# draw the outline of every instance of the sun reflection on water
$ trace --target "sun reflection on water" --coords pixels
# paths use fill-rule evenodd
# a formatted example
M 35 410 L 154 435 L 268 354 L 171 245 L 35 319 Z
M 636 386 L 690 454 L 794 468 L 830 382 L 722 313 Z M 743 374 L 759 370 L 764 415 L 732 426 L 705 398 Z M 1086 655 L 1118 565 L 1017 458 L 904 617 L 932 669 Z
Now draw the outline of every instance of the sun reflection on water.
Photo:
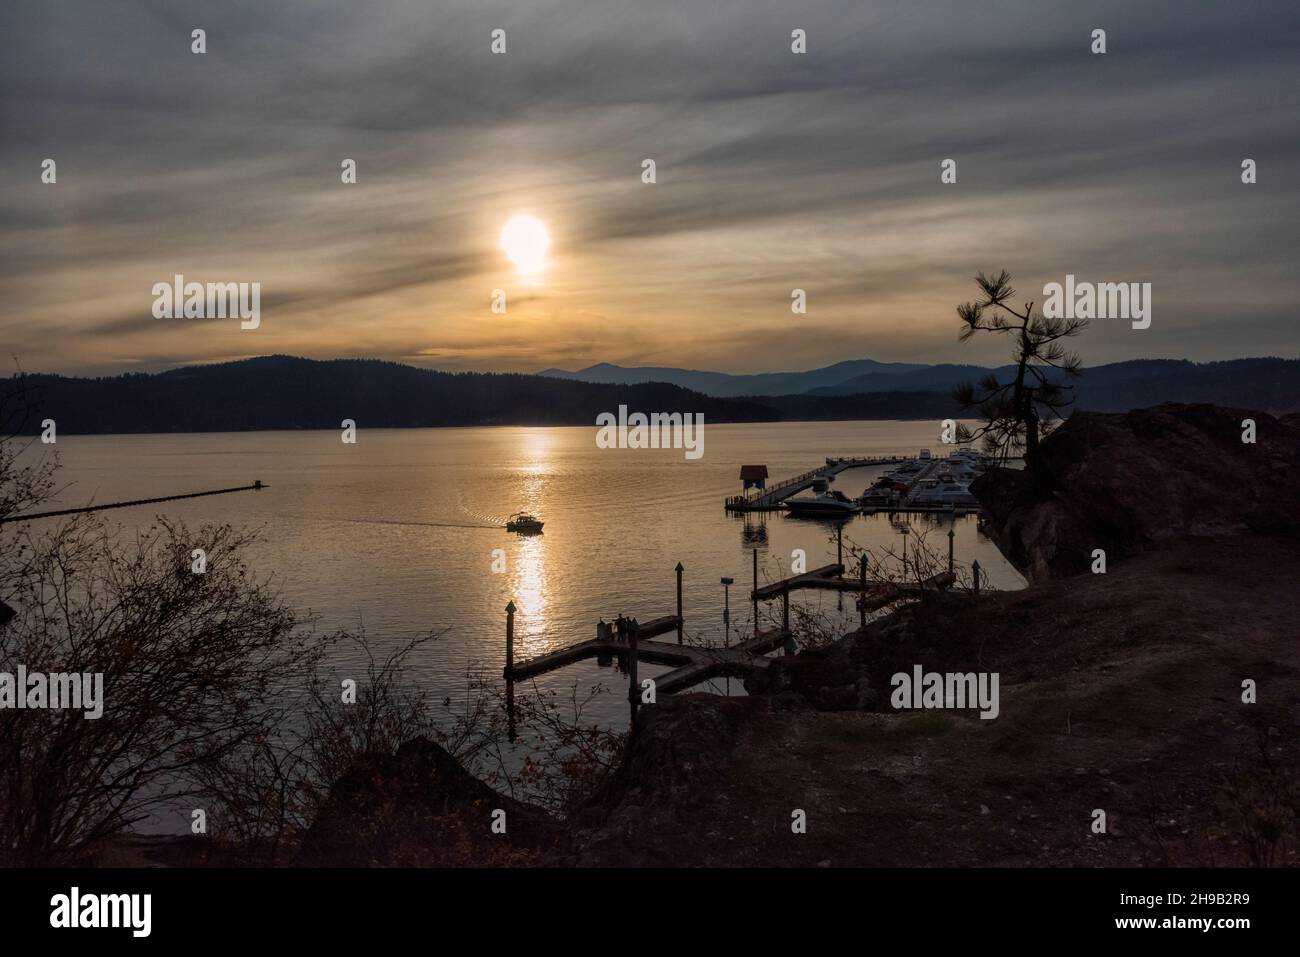
M 544 475 L 549 472 L 552 447 L 554 439 L 550 432 L 544 429 L 526 429 L 522 434 L 519 452 L 523 462 L 520 467 L 520 471 L 527 475 L 536 476 Z
M 545 568 L 545 544 L 543 535 L 519 536 L 518 547 L 512 566 L 513 570 L 511 584 L 513 599 L 517 607 L 516 632 L 529 656 L 543 649 L 529 646 L 544 638 L 546 631 L 546 619 L 549 591 Z
M 546 543 L 544 534 L 519 536 L 513 564 L 512 593 L 518 610 L 517 634 L 523 643 L 522 651 L 529 656 L 544 652 L 557 636 L 548 636 L 549 583 L 546 571 Z M 546 429 L 527 429 L 520 435 L 517 471 L 522 473 L 520 508 L 546 521 L 544 502 L 548 474 L 551 468 L 552 434 Z

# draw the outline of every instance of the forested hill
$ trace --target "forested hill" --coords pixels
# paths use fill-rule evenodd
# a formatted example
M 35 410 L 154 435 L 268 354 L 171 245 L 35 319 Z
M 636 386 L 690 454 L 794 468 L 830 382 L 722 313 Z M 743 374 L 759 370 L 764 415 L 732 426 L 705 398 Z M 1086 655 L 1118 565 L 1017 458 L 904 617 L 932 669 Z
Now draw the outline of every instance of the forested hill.
M 345 418 L 365 428 L 497 425 L 594 425 L 598 414 L 627 406 L 630 412 L 703 413 L 706 422 L 873 419 L 939 419 L 962 415 L 948 388 L 927 387 L 849 394 L 812 393 L 740 398 L 713 397 L 669 383 L 595 383 L 538 375 L 438 372 L 381 360 L 351 359 L 320 361 L 284 356 L 268 356 L 226 363 L 100 378 L 79 378 L 33 373 L 8 383 L 20 385 L 32 410 L 20 431 L 34 435 L 45 417 L 55 419 L 60 434 L 230 431 L 339 428 Z M 1300 364 L 1294 360 L 1254 359 L 1211 364 L 1133 362 L 1088 369 L 1078 384 L 1079 407 L 1097 411 L 1124 411 L 1168 401 L 1205 402 L 1281 413 L 1300 410 Z M 904 374 L 895 376 L 902 386 L 912 381 Z
M 364 428 L 532 424 L 536 425 L 593 424 L 599 412 L 616 412 L 621 402 L 631 411 L 700 412 L 707 421 L 752 421 L 776 419 L 776 411 L 753 402 L 711 398 L 671 385 L 656 383 L 622 386 L 574 382 L 527 375 L 437 372 L 386 361 L 354 359 L 318 361 L 282 356 L 271 356 L 214 365 L 188 367 L 155 374 L 132 374 L 94 379 L 44 375 L 25 375 L 26 399 L 35 410 L 22 431 L 37 432 L 41 418 L 54 418 L 60 434 L 232 431 L 292 429 L 336 429 L 348 417 Z

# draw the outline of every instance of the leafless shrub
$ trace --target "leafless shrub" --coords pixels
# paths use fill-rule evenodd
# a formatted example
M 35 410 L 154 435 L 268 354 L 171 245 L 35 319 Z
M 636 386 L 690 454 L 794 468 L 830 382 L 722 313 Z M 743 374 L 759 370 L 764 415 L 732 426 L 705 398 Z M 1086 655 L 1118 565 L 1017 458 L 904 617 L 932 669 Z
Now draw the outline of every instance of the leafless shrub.
M 380 655 L 364 632 L 321 635 L 286 605 L 272 580 L 255 578 L 242 558 L 257 535 L 224 525 L 193 530 L 162 518 L 128 542 L 91 514 L 65 520 L 0 522 L 0 597 L 6 602 L 0 625 L 0 671 L 103 674 L 104 716 L 87 720 L 81 711 L 0 709 L 0 865 L 43 865 L 87 861 L 131 827 L 153 816 L 189 825 L 191 809 L 203 809 L 214 860 L 269 864 L 286 862 L 337 779 L 366 754 L 391 753 L 411 738 L 432 737 L 492 784 L 560 813 L 575 806 L 617 765 L 625 738 L 584 719 L 583 706 L 604 689 L 580 693 L 576 685 L 568 698 L 530 686 L 517 695 L 512 726 L 500 684 L 471 675 L 463 705 L 438 712 L 405 673 L 407 658 L 437 635 L 420 635 Z M 20 381 L 0 394 L 0 427 L 10 431 L 0 443 L 0 519 L 14 518 L 46 502 L 54 490 L 55 460 L 14 435 L 33 414 Z M 344 702 L 338 663 L 349 646 L 367 662 L 356 678 L 356 701 Z M 515 729 L 529 746 L 521 762 L 510 750 Z M 199 574 L 190 567 L 195 548 L 206 552 L 206 569 Z
M 232 750 L 269 736 L 285 717 L 286 704 L 280 693 L 320 659 L 321 647 L 268 581 L 254 580 L 240 556 L 253 537 L 221 525 L 194 531 L 162 520 L 124 546 L 94 519 L 83 518 L 36 533 L 24 528 L 19 536 L 28 549 L 21 576 L 5 580 L 16 614 L 0 631 L 0 669 L 13 674 L 21 663 L 31 672 L 103 673 L 103 716 L 93 720 L 74 710 L 0 710 L 0 860 L 9 865 L 59 863 L 84 857 L 122 829 L 198 795 L 196 771 Z M 195 547 L 207 551 L 207 573 L 192 574 L 189 555 Z
M 283 691 L 285 707 L 278 725 L 268 734 L 245 740 L 239 746 L 210 757 L 194 769 L 199 791 L 212 803 L 212 833 L 226 857 L 245 863 L 285 864 L 328 796 L 331 785 L 367 755 L 392 754 L 402 743 L 420 737 L 435 737 L 439 734 L 432 705 L 403 672 L 409 655 L 440 636 L 432 633 L 403 642 L 382 658 L 377 655 L 374 641 L 364 631 L 338 632 L 321 641 L 322 655 L 301 674 L 298 684 Z M 341 645 L 364 657 L 366 665 L 360 670 L 338 667 Z M 344 678 L 355 682 L 354 698 L 345 699 Z
M 507 689 L 497 682 L 475 673 L 469 677 L 474 703 L 457 716 L 441 739 L 450 750 L 456 742 L 473 742 L 456 753 L 482 780 L 517 799 L 544 808 L 560 818 L 568 815 L 591 796 L 618 767 L 626 746 L 627 733 L 610 729 L 584 716 L 590 703 L 610 692 L 602 683 L 585 687 L 575 680 L 564 693 L 530 682 L 515 689 L 513 705 L 513 730 L 522 751 L 514 751 Z M 511 758 L 522 753 L 522 760 Z

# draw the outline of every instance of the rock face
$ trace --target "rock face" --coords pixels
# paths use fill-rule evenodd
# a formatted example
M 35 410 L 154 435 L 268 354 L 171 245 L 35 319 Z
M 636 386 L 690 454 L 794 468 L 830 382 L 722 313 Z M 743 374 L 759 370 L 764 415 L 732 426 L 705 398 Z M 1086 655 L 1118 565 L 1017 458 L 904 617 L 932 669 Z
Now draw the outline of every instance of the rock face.
M 557 837 L 556 823 L 539 810 L 499 794 L 464 770 L 452 755 L 428 739 L 418 738 L 402 745 L 395 754 L 367 756 L 334 784 L 327 801 L 308 830 L 295 863 L 299 866 L 361 867 L 372 866 L 485 866 L 535 863 Z M 508 837 L 492 831 L 493 810 L 505 810 Z
M 1104 549 L 1109 563 L 1147 550 L 1161 542 L 1188 535 L 1215 535 L 1249 530 L 1269 534 L 1295 535 L 1300 527 L 1300 423 L 1295 415 L 1277 419 L 1265 413 L 1203 405 L 1168 404 L 1121 414 L 1077 412 L 1043 443 L 1034 471 L 992 470 L 971 487 L 986 509 L 986 531 L 1026 576 L 1035 582 L 1089 571 L 1094 548 Z M 1244 419 L 1256 422 L 1256 441 L 1251 445 L 1242 441 Z

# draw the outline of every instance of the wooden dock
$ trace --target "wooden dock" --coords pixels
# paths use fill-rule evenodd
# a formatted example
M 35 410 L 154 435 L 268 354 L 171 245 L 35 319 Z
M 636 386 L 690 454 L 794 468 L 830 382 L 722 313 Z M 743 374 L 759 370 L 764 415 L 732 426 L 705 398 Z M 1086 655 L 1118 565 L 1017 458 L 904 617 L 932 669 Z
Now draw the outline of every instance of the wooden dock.
M 837 562 L 757 588 L 757 551 L 754 555 L 754 587 L 749 595 L 755 610 L 755 635 L 735 646 L 709 647 L 683 644 L 682 587 L 683 565 L 676 565 L 678 614 L 659 617 L 631 629 L 621 638 L 590 638 L 517 663 L 514 659 L 514 602 L 507 604 L 505 675 L 512 741 L 514 734 L 514 682 L 530 679 L 584 660 L 620 658 L 629 676 L 628 698 L 634 718 L 643 689 L 636 679 L 639 660 L 668 666 L 673 669 L 653 680 L 653 694 L 676 694 L 715 677 L 732 676 L 741 677 L 771 665 L 766 655 L 782 647 L 789 649 L 793 634 L 790 627 L 789 596 L 793 590 L 829 590 L 860 593 L 861 624 L 865 627 L 867 611 L 909 598 L 917 598 L 952 585 L 956 579 L 952 571 L 936 575 L 922 582 L 868 582 L 862 565 L 857 579 L 843 577 L 844 564 Z M 781 626 L 758 632 L 758 602 L 781 598 L 783 605 Z M 677 643 L 651 640 L 676 630 Z
M 758 602 L 780 598 L 783 604 L 782 613 L 783 628 L 789 631 L 789 596 L 792 591 L 807 590 L 826 590 L 859 593 L 860 627 L 866 627 L 866 613 L 907 598 L 922 598 L 928 593 L 948 588 L 957 581 L 953 570 L 932 576 L 921 582 L 867 582 L 865 566 L 859 565 L 859 575 L 856 579 L 843 577 L 844 565 L 837 562 L 760 587 L 754 587 L 750 596 L 754 605 L 756 621 Z
M 956 517 L 963 517 L 971 515 L 981 516 L 984 511 L 977 505 L 918 505 L 900 504 L 898 505 L 872 506 L 863 506 L 860 513 L 864 515 L 929 514 Z
M 904 597 L 920 597 L 922 592 L 945 588 L 955 582 L 955 576 L 950 573 L 943 573 L 933 576 L 921 583 L 871 582 L 864 585 L 861 579 L 848 579 L 841 577 L 845 566 L 835 563 L 755 589 L 751 594 L 751 599 L 760 601 L 775 599 L 790 591 L 805 590 L 827 590 L 847 592 L 868 593 L 873 600 L 881 599 L 877 608 Z
M 818 478 L 830 478 L 847 469 L 890 464 L 898 464 L 909 460 L 903 456 L 886 456 L 838 459 L 835 463 L 810 470 L 795 477 L 783 480 L 772 487 L 749 495 L 737 495 L 726 500 L 724 508 L 730 512 L 773 511 L 784 509 L 784 500 L 812 486 Z
M 635 643 L 612 640 L 590 639 L 516 664 L 504 675 L 509 681 L 525 680 L 585 659 L 615 656 L 626 663 L 633 653 L 641 661 L 672 666 L 673 670 L 655 679 L 655 693 L 674 694 L 715 677 L 740 676 L 767 666 L 770 661 L 763 655 L 783 646 L 789 638 L 788 630 L 777 628 L 762 632 L 741 644 L 726 648 L 680 645 L 640 639 Z M 640 635 L 665 633 L 676 628 L 676 616 L 667 616 L 642 626 Z

